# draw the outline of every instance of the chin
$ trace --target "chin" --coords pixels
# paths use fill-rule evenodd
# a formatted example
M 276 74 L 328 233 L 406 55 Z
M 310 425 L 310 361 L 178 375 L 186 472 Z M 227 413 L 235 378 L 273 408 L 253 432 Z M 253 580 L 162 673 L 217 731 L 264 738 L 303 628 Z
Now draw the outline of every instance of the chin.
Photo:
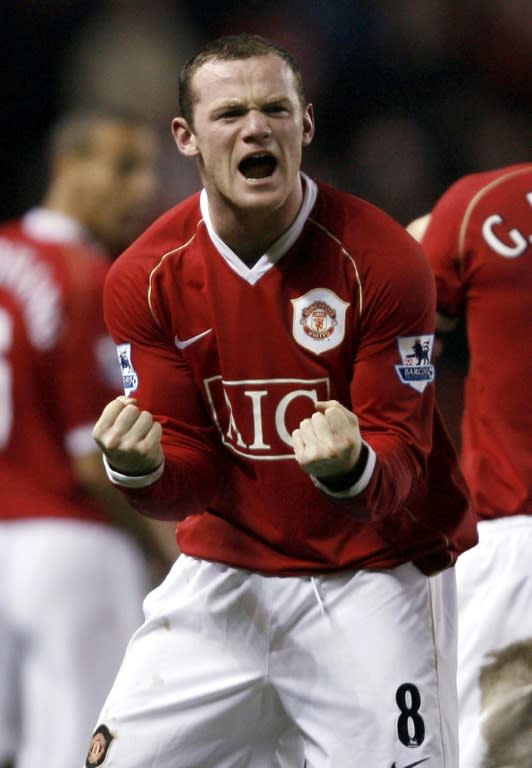
M 244 207 L 267 208 L 277 207 L 283 203 L 287 196 L 287 191 L 278 184 L 273 177 L 272 177 L 257 183 L 246 184 L 245 188 L 238 196 L 238 204 Z

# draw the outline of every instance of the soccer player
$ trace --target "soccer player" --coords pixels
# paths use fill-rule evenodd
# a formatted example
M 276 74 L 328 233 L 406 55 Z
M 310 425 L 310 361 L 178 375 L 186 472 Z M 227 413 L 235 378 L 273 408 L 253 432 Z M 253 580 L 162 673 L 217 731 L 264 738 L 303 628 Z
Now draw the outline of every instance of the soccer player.
M 151 533 L 108 482 L 99 450 L 92 438 L 92 428 L 106 402 L 120 392 L 120 373 L 115 351 L 103 321 L 103 283 L 112 252 L 123 248 L 140 232 L 154 200 L 155 184 L 156 136 L 146 125 L 110 115 L 67 115 L 55 127 L 51 141 L 49 183 L 42 204 L 0 227 L 0 570 L 0 763 L 26 768 L 48 762 L 59 768 L 71 768 L 82 761 L 94 722 L 122 656 L 127 639 L 142 620 L 141 602 L 151 583 L 140 539 L 153 560 L 168 569 L 170 551 L 177 551 L 173 536 L 166 546 L 162 530 Z
M 143 515 L 178 521 L 178 542 L 183 553 L 162 584 L 145 599 L 146 623 L 133 637 L 94 732 L 85 765 L 136 768 L 271 766 L 276 744 L 297 727 L 307 768 L 430 764 L 456 768 L 454 561 L 477 537 L 454 451 L 434 407 L 432 349 L 435 305 L 434 282 L 422 250 L 398 223 L 370 204 L 315 181 L 301 171 L 302 152 L 314 136 L 313 108 L 305 99 L 300 71 L 290 54 L 261 37 L 243 34 L 212 41 L 184 66 L 180 81 L 180 114 L 172 123 L 179 152 L 197 161 L 203 189 L 162 216 L 113 264 L 105 285 L 106 318 L 122 362 L 125 394 L 107 405 L 93 432 L 104 452 L 110 478 Z
M 446 191 L 431 212 L 409 225 L 410 232 L 420 239 L 435 273 L 437 289 L 438 328 L 445 332 L 453 329 L 458 317 L 464 316 L 470 359 L 466 380 L 462 426 L 462 467 L 471 492 L 479 530 L 479 544 L 464 555 L 457 564 L 459 617 L 458 676 L 462 765 L 473 768 L 495 763 L 483 762 L 487 747 L 485 733 L 495 733 L 494 706 L 502 710 L 511 703 L 502 699 L 496 678 L 484 672 L 509 646 L 524 650 L 532 641 L 532 577 L 529 560 L 532 550 L 532 412 L 529 401 L 529 383 L 532 378 L 532 325 L 530 315 L 532 303 L 532 163 L 524 163 L 463 177 Z M 524 718 L 505 718 L 505 741 L 509 739 L 508 725 L 514 722 L 514 743 L 530 743 L 530 717 L 526 726 L 528 734 L 518 732 Z M 514 698 L 528 696 L 526 686 L 514 690 Z M 529 764 L 532 754 L 529 750 L 524 764 Z

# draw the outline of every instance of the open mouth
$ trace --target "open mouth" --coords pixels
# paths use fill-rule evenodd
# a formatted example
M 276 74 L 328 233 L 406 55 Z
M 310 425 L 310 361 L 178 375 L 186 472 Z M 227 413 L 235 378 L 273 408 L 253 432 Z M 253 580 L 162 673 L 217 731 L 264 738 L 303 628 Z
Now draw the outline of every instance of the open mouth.
M 246 158 L 239 164 L 239 170 L 246 179 L 255 180 L 265 179 L 272 176 L 277 166 L 277 160 L 271 155 L 267 153 L 257 153 Z

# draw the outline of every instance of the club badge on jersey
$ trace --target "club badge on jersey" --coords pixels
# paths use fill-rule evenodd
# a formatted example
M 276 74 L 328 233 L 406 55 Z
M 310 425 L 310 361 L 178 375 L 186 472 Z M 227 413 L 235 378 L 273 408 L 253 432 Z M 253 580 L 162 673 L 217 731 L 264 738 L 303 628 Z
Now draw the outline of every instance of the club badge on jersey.
M 434 367 L 431 362 L 434 339 L 433 334 L 415 336 L 401 337 L 397 339 L 400 356 L 403 363 L 395 366 L 397 372 L 401 381 L 422 393 L 427 385 L 433 381 L 435 376 L 435 372 Z
M 131 360 L 131 344 L 127 343 L 117 345 L 117 353 L 119 361 L 125 395 L 128 396 L 132 394 L 138 388 L 138 377 L 133 367 Z
M 292 301 L 293 307 L 293 336 L 300 345 L 316 354 L 320 354 L 338 346 L 344 339 L 345 331 L 345 314 L 349 304 L 343 301 L 329 289 L 317 288 Z

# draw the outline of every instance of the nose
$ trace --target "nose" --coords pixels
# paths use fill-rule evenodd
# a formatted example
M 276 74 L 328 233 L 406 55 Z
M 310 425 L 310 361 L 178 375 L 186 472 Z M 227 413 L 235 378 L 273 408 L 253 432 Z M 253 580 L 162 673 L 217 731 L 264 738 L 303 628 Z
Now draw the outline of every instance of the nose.
M 246 116 L 244 132 L 244 138 L 248 140 L 261 140 L 269 137 L 272 132 L 266 115 L 259 110 L 251 109 Z

